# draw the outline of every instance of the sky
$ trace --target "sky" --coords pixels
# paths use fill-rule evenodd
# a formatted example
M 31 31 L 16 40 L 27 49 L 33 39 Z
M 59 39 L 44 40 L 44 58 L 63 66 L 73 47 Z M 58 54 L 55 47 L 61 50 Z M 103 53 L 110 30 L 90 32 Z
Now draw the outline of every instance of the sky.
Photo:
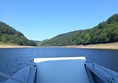
M 118 13 L 118 0 L 0 0 L 0 21 L 1 21 L 11 26 L 15 29 L 21 32 L 29 39 L 35 40 L 39 40 L 40 41 L 45 39 L 49 39 L 59 34 L 66 33 L 72 31 L 78 30 L 82 30 L 94 27 L 95 26 L 101 22 L 105 21 L 106 20 L 111 16 L 114 14 Z

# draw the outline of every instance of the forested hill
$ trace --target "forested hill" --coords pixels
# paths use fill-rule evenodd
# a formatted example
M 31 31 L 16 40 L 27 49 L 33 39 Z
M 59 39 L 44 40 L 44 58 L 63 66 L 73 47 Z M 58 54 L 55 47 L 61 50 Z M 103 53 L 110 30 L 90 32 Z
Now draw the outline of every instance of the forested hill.
M 107 19 L 109 20 L 102 22 L 96 26 L 90 29 L 82 30 L 75 31 L 59 35 L 53 38 L 48 40 L 44 40 L 40 45 L 45 46 L 59 46 L 74 45 L 79 45 L 84 44 L 82 45 L 91 44 L 108 43 L 113 42 L 118 42 L 118 14 L 114 14 L 114 15 Z
M 30 40 L 27 39 L 21 32 L 17 31 L 8 25 L 0 21 L 0 42 L 5 43 L 9 43 L 21 45 L 35 46 L 37 45 L 34 41 Z

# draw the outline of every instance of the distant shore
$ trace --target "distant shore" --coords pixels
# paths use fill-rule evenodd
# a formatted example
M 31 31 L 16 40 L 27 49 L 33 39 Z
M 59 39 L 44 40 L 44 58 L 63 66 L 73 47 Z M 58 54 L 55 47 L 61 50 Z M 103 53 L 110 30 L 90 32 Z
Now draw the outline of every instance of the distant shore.
M 9 43 L 0 42 L 0 48 L 34 48 L 34 46 L 26 46 L 20 45 Z
M 43 48 L 47 48 L 45 47 L 50 48 L 81 48 L 94 49 L 114 49 L 118 50 L 118 42 L 114 43 L 110 43 L 102 44 L 94 44 L 84 45 L 80 45 L 66 46 L 27 46 L 13 45 L 15 44 L 11 45 L 13 44 L 7 45 L 8 44 L 4 45 L 6 44 L 0 44 L 0 48 L 38 48 L 36 47 Z
M 118 42 L 114 42 L 116 43 L 111 43 L 99 44 L 95 44 L 83 45 L 79 45 L 65 46 L 39 46 L 42 48 L 81 48 L 94 49 L 111 49 L 118 50 Z
M 36 48 L 33 46 L 26 46 L 14 45 L 0 45 L 0 48 Z
M 73 48 L 82 48 L 95 49 L 117 49 L 118 51 L 118 42 L 114 43 L 110 43 L 100 44 L 95 44 L 83 45 L 76 45 L 70 46 L 66 46 L 64 47 Z

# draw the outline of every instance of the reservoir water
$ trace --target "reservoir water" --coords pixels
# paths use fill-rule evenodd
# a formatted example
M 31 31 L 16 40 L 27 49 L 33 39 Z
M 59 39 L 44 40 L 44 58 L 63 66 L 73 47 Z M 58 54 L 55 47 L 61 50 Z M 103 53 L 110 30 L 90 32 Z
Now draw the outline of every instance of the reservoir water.
M 118 50 L 112 50 L 96 49 L 88 49 L 72 48 L 1 48 L 0 51 L 0 72 L 7 73 L 5 74 L 12 75 L 19 70 L 24 67 L 28 65 L 33 64 L 33 59 L 35 58 L 58 57 L 72 57 L 85 56 L 88 62 L 96 63 L 103 66 L 113 70 L 117 72 L 118 72 Z M 7 79 L 0 76 L 0 82 L 5 80 Z

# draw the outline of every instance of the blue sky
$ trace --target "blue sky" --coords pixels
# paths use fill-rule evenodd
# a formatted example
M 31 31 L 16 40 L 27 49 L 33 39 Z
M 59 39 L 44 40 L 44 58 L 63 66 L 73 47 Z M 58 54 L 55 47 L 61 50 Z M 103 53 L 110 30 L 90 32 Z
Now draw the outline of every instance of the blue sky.
M 95 26 L 99 23 L 106 20 L 112 15 L 116 13 L 118 13 L 118 1 L 116 0 L 0 0 L 0 11 L 1 9 L 0 16 L 0 21 L 2 21 L 6 23 L 14 28 L 19 31 L 23 33 L 27 38 L 35 40 L 42 40 L 51 38 L 59 34 L 81 29 L 81 30 L 94 27 Z

